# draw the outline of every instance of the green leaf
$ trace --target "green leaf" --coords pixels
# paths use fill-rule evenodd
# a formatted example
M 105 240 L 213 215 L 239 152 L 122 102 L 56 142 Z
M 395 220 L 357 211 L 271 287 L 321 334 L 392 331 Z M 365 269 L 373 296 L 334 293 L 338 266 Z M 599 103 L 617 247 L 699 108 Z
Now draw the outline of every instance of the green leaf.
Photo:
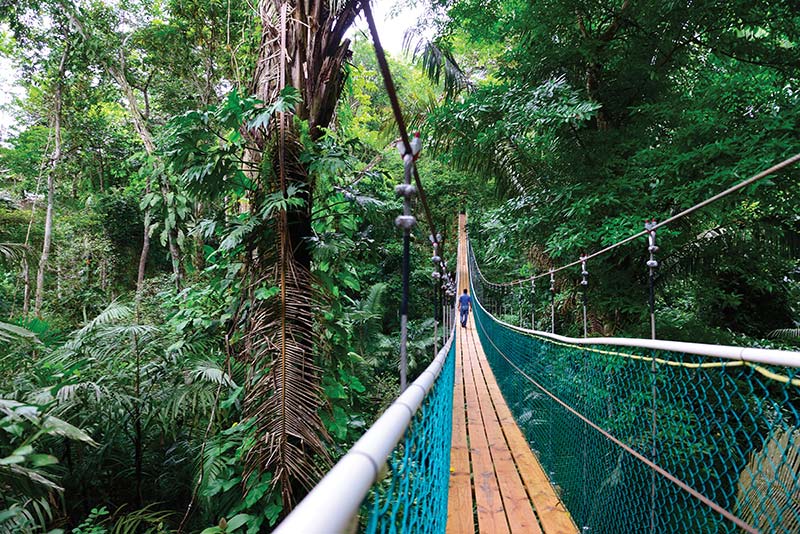
M 264 513 L 268 519 L 270 526 L 274 526 L 283 510 L 283 505 L 276 503 L 271 503 L 265 508 Z
M 349 384 L 351 388 L 355 391 L 359 393 L 363 393 L 366 389 L 364 385 L 361 382 L 358 377 L 354 376 L 351 376 L 350 382 Z
M 242 526 L 245 525 L 252 516 L 248 514 L 241 513 L 236 515 L 229 520 L 227 529 L 230 533 Z
M 59 463 L 58 459 L 54 456 L 47 454 L 33 454 L 29 456 L 29 459 L 32 463 L 34 467 L 42 467 Z
M 276 286 L 271 286 L 269 287 L 262 287 L 258 289 L 254 292 L 254 295 L 257 300 L 267 300 L 279 294 L 280 292 L 280 288 Z
M 347 398 L 346 392 L 344 388 L 341 383 L 326 380 L 327 383 L 324 387 L 324 391 L 327 398 L 332 399 L 342 399 Z
M 42 427 L 42 431 L 51 435 L 55 435 L 64 437 L 75 440 L 84 442 L 93 446 L 97 446 L 97 444 L 90 436 L 80 429 L 64 421 L 51 416 L 47 416 Z
M 34 449 L 31 445 L 25 445 L 17 449 L 12 453 L 13 455 L 26 456 L 33 453 Z

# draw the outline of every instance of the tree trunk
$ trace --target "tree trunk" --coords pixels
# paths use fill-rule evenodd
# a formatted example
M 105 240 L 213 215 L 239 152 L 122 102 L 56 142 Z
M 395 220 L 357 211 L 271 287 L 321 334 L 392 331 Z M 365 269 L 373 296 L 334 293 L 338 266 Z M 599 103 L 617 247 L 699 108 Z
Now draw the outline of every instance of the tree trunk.
M 198 232 L 195 236 L 194 267 L 197 272 L 202 271 L 205 266 L 204 243 L 203 236 Z M 203 215 L 204 207 L 201 201 L 195 202 L 194 211 L 195 220 L 200 220 Z
M 319 417 L 321 392 L 319 375 L 314 356 L 314 298 L 311 275 L 311 254 L 308 238 L 312 237 L 311 215 L 314 183 L 300 158 L 301 146 L 293 115 L 308 121 L 312 139 L 318 139 L 331 120 L 343 85 L 342 65 L 349 53 L 349 42 L 344 36 L 358 12 L 358 0 L 349 0 L 338 4 L 320 0 L 301 2 L 261 0 L 259 10 L 262 26 L 262 39 L 250 92 L 266 102 L 274 102 L 288 84 L 300 91 L 301 101 L 293 113 L 281 113 L 269 132 L 256 134 L 254 140 L 259 150 L 249 151 L 244 156 L 250 164 L 262 165 L 261 153 L 269 152 L 271 171 L 263 172 L 257 177 L 259 192 L 251 198 L 250 209 L 254 216 L 262 208 L 261 201 L 267 193 L 280 192 L 285 196 L 291 183 L 301 186 L 304 206 L 280 211 L 274 221 L 277 234 L 274 242 L 260 242 L 252 252 L 253 261 L 247 264 L 249 280 L 268 281 L 281 289 L 273 301 L 252 300 L 245 344 L 254 369 L 270 369 L 249 388 L 245 401 L 246 415 L 257 420 L 259 439 L 247 455 L 248 475 L 255 470 L 270 470 L 281 489 L 284 505 L 288 510 L 293 504 L 296 485 L 308 487 L 316 483 L 321 463 L 311 458 L 325 458 L 324 428 Z
M 143 504 L 142 484 L 143 478 L 143 436 L 141 406 L 141 357 L 135 332 L 132 336 L 132 347 L 135 358 L 135 370 L 136 374 L 134 384 L 134 397 L 133 414 L 134 430 L 133 442 L 134 448 L 134 472 L 135 494 L 136 504 L 137 508 L 141 508 Z
M 40 188 L 41 179 L 47 164 L 46 156 L 49 149 L 52 135 L 49 135 L 43 152 L 37 180 L 37 184 L 31 208 L 31 212 L 24 243 L 27 248 L 30 243 L 30 238 L 37 206 L 37 200 Z M 24 286 L 23 295 L 23 316 L 27 318 L 30 310 L 31 292 L 31 280 L 30 265 L 28 261 L 28 255 L 27 250 L 22 259 L 22 263 L 21 267 Z
M 136 130 L 143 144 L 148 155 L 152 157 L 156 150 L 152 135 L 147 124 L 146 119 L 139 107 L 135 93 L 125 74 L 124 50 L 120 50 L 120 66 L 108 66 L 109 71 L 117 82 L 126 98 L 128 110 Z M 177 242 L 177 233 L 174 229 L 168 232 L 168 243 L 176 286 L 179 290 L 182 280 L 181 257 Z M 141 282 L 143 278 L 143 267 L 142 262 L 146 263 L 149 246 L 149 238 L 148 234 L 151 217 L 149 206 L 145 211 L 146 228 L 143 243 L 142 255 L 140 257 L 140 269 L 137 281 L 137 288 L 141 289 Z M 169 192 L 169 186 L 162 180 L 160 184 L 160 190 L 165 203 Z
M 150 245 L 149 231 L 151 223 L 150 207 L 147 207 L 144 212 L 143 233 L 143 242 L 139 261 L 137 277 L 137 287 L 135 299 L 135 306 L 137 321 L 138 323 L 139 310 L 143 288 L 145 271 Z M 148 178 L 145 189 L 145 194 L 150 194 L 150 179 Z
M 588 61 L 586 65 L 586 90 L 590 97 L 602 105 L 596 113 L 596 126 L 599 131 L 607 131 L 611 125 L 611 119 L 606 110 L 602 106 L 603 102 L 599 95 L 601 74 L 603 65 L 600 59 L 604 50 L 608 49 L 608 44 L 614 39 L 622 24 L 622 16 L 630 6 L 630 0 L 624 0 L 618 11 L 615 12 L 611 21 L 603 30 L 593 35 L 587 28 L 583 14 L 578 13 L 577 18 L 580 33 L 588 43 L 596 48 L 594 52 L 594 59 Z
M 22 259 L 22 276 L 24 285 L 23 292 L 23 306 L 22 311 L 23 317 L 27 317 L 30 309 L 30 290 L 31 288 L 30 271 L 26 252 Z
M 105 191 L 104 182 L 104 163 L 102 150 L 100 150 L 99 155 L 99 189 L 101 193 Z
M 43 301 L 44 285 L 44 276 L 51 247 L 52 235 L 53 212 L 55 189 L 55 176 L 61 157 L 62 150 L 61 141 L 61 118 L 62 96 L 63 89 L 62 84 L 70 45 L 66 45 L 62 55 L 57 76 L 54 99 L 54 150 L 51 160 L 51 167 L 48 177 L 48 195 L 43 246 L 38 268 L 34 313 L 39 317 Z
M 183 270 L 181 264 L 181 257 L 178 245 L 177 220 L 177 213 L 175 220 L 176 226 L 168 230 L 167 237 L 173 271 L 175 279 L 176 289 L 180 291 L 183 277 Z M 170 189 L 165 176 L 161 176 L 160 188 L 165 205 L 169 197 Z M 169 205 L 166 210 L 170 210 Z

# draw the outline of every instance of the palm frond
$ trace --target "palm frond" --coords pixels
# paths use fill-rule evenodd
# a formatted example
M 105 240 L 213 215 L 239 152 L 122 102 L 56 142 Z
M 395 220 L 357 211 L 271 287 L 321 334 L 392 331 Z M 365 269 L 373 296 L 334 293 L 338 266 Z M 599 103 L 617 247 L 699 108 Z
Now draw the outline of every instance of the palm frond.
M 0 322 L 0 341 L 9 342 L 16 339 L 22 339 L 37 340 L 36 335 L 32 332 L 19 326 L 3 322 Z
M 432 148 L 435 153 L 446 154 L 454 167 L 477 174 L 495 178 L 500 192 L 517 194 L 541 188 L 557 170 L 558 143 L 563 142 L 559 130 L 567 126 L 574 126 L 594 115 L 599 105 L 581 97 L 580 93 L 571 87 L 563 76 L 553 78 L 535 86 L 520 81 L 502 86 L 492 85 L 480 88 L 460 101 L 449 101 L 430 115 L 429 121 L 436 131 Z
M 294 480 L 309 489 L 321 478 L 320 463 L 314 460 L 315 455 L 326 459 L 327 455 L 321 436 L 325 435 L 324 428 L 318 414 L 322 392 L 318 382 L 319 370 L 313 361 L 313 302 L 306 288 L 310 287 L 310 274 L 286 256 L 285 264 L 279 260 L 268 274 L 270 283 L 282 285 L 282 292 L 267 301 L 257 301 L 261 304 L 251 312 L 251 327 L 248 334 L 252 342 L 253 357 L 259 368 L 267 369 L 249 389 L 245 398 L 245 413 L 255 418 L 259 437 L 257 443 L 248 453 L 248 459 L 264 470 L 273 472 L 273 480 L 280 484 L 285 503 L 290 504 L 294 502 L 292 487 Z
M 800 532 L 800 480 L 797 475 L 800 471 L 800 430 L 790 427 L 786 429 L 777 429 L 764 444 L 761 450 L 750 455 L 748 462 L 739 478 L 736 505 L 738 516 L 761 531 Z
M 411 50 L 413 45 L 412 59 L 419 62 L 424 72 L 429 79 L 436 84 L 443 83 L 445 93 L 449 99 L 463 91 L 472 91 L 476 86 L 459 66 L 451 51 L 440 43 L 421 38 L 414 43 L 417 34 L 414 27 L 404 34 L 403 46 L 404 50 Z
M 299 485 L 309 490 L 319 480 L 328 457 L 323 440 L 326 436 L 325 428 L 318 413 L 321 403 L 322 391 L 314 354 L 316 335 L 314 331 L 314 315 L 317 308 L 314 301 L 312 277 L 308 268 L 295 258 L 295 248 L 305 244 L 292 242 L 289 214 L 299 217 L 310 216 L 310 206 L 288 203 L 297 184 L 308 183 L 309 179 L 299 159 L 303 149 L 291 116 L 284 116 L 281 125 L 272 125 L 281 135 L 272 135 L 272 167 L 277 173 L 254 208 L 270 217 L 264 222 L 271 227 L 262 234 L 250 271 L 253 275 L 248 293 L 253 296 L 259 287 L 276 287 L 280 290 L 267 298 L 251 300 L 244 344 L 247 348 L 246 356 L 253 369 L 254 380 L 247 385 L 244 403 L 245 417 L 254 419 L 257 438 L 247 455 L 246 481 L 257 471 L 270 471 L 273 475 L 273 485 L 279 486 L 285 507 L 290 509 L 295 500 L 294 489 Z
M 774 330 L 769 333 L 769 337 L 774 338 L 796 340 L 800 340 L 800 328 L 786 328 L 784 329 L 778 329 Z
M 226 372 L 213 362 L 204 362 L 197 365 L 191 372 L 191 376 L 195 382 L 196 381 L 221 385 L 232 388 L 238 387 L 233 380 Z
M 158 532 L 163 528 L 163 524 L 176 514 L 174 511 L 165 511 L 156 509 L 157 503 L 146 506 L 138 510 L 117 516 L 113 527 L 110 534 L 136 534 L 140 532 Z
M 11 262 L 12 261 L 19 261 L 30 252 L 30 247 L 23 243 L 0 242 L 0 259 Z
M 46 531 L 48 525 L 54 517 L 54 512 L 48 500 L 48 497 L 40 497 L 36 498 L 30 498 L 13 504 L 4 510 L 0 511 L 0 534 L 16 534 L 22 532 Z
M 386 283 L 377 283 L 371 286 L 367 297 L 358 302 L 355 309 L 364 317 L 370 318 L 379 317 L 383 314 L 383 302 L 388 286 Z
M 133 309 L 129 306 L 121 303 L 117 301 L 113 301 L 99 314 L 80 329 L 73 333 L 70 340 L 64 346 L 65 350 L 72 351 L 77 350 L 82 344 L 89 334 L 93 333 L 98 327 L 110 325 L 129 318 L 133 315 Z

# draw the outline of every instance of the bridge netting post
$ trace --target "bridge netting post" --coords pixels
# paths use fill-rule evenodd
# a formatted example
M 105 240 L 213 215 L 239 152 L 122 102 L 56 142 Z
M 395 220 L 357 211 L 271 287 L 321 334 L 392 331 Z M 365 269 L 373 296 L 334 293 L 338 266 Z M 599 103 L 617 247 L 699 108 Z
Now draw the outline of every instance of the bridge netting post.
M 435 236 L 431 233 L 429 239 L 433 247 L 433 254 L 431 260 L 434 265 L 434 269 L 431 274 L 433 281 L 433 297 L 434 341 L 434 358 L 438 351 L 438 330 L 440 325 L 439 294 L 439 289 L 441 277 L 442 261 L 439 250 L 442 237 L 440 233 Z
M 647 232 L 649 258 L 646 264 L 649 270 L 649 306 L 651 333 L 651 339 L 656 339 L 655 312 L 655 270 L 658 266 L 658 262 L 655 258 L 655 254 L 658 250 L 656 243 L 656 231 L 657 223 L 654 218 L 653 220 L 645 222 L 645 228 Z
M 657 221 L 653 220 L 644 222 L 647 233 L 649 258 L 646 264 L 648 268 L 648 300 L 650 317 L 651 339 L 656 340 L 655 313 L 655 269 L 659 266 L 654 254 L 659 250 L 656 244 L 656 233 Z M 652 399 L 651 434 L 651 460 L 655 462 L 657 458 L 656 442 L 657 438 L 657 371 L 655 351 L 651 351 L 651 395 Z M 651 495 L 650 530 L 651 534 L 656 533 L 656 477 L 655 471 L 651 471 Z
M 401 328 L 400 359 L 400 392 L 405 391 L 407 384 L 407 352 L 408 330 L 408 313 L 410 269 L 410 231 L 416 224 L 416 219 L 411 213 L 411 202 L 417 191 L 415 186 L 411 184 L 411 179 L 414 162 L 413 154 L 406 152 L 403 156 L 404 168 L 404 183 L 396 186 L 395 191 L 398 197 L 403 197 L 403 215 L 397 217 L 395 221 L 396 225 L 403 230 L 402 286 L 402 291 L 400 312 Z

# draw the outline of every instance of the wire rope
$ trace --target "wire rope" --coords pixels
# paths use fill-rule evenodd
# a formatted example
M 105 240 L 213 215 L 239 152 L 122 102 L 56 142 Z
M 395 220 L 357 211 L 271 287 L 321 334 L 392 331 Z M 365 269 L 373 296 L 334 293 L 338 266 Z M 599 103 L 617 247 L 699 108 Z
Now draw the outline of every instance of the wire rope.
M 650 229 L 643 230 L 592 253 L 584 256 L 580 259 L 536 275 L 507 282 L 495 282 L 487 280 L 481 273 L 481 277 L 485 283 L 496 287 L 520 285 L 529 281 L 541 278 L 580 264 L 584 261 L 598 257 L 634 240 L 647 235 L 650 230 L 656 230 L 678 220 L 752 184 L 800 161 L 800 153 L 785 160 L 735 185 L 656 224 L 651 226 Z

